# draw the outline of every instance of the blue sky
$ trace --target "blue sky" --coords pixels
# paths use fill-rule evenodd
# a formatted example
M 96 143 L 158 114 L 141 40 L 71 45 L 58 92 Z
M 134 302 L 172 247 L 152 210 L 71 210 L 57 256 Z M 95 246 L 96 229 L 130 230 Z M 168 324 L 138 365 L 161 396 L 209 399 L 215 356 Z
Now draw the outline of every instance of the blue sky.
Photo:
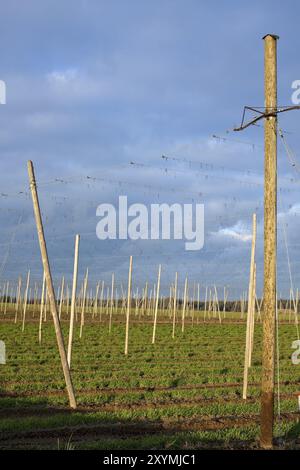
M 81 233 L 80 277 L 89 265 L 92 283 L 101 278 L 108 281 L 113 270 L 119 283 L 125 282 L 129 255 L 134 255 L 134 281 L 136 286 L 155 279 L 159 262 L 163 264 L 162 279 L 165 290 L 178 270 L 182 284 L 186 274 L 192 284 L 230 286 L 232 296 L 238 296 L 247 286 L 249 271 L 251 218 L 254 210 L 258 216 L 257 275 L 259 294 L 262 286 L 263 129 L 257 126 L 239 134 L 227 132 L 240 122 L 243 105 L 263 106 L 263 34 L 278 33 L 278 102 L 283 105 L 291 104 L 292 82 L 300 78 L 298 61 L 300 4 L 295 1 L 251 1 L 118 1 L 12 1 L 1 3 L 2 23 L 0 33 L 1 54 L 0 77 L 7 85 L 7 104 L 0 107 L 1 194 L 7 195 L 0 198 L 0 263 L 2 267 L 0 283 L 7 279 L 13 280 L 30 268 L 34 280 L 41 280 L 41 266 L 30 199 L 19 192 L 28 189 L 26 163 L 31 158 L 35 165 L 53 273 L 56 280 L 72 272 L 73 240 L 75 233 Z M 119 194 L 127 195 L 130 202 L 154 203 L 161 202 L 199 202 L 205 204 L 205 248 L 197 253 L 185 253 L 183 242 L 161 242 L 99 241 L 96 237 L 96 206 L 102 202 L 116 203 Z M 295 287 L 300 279 L 298 274 L 299 192 L 298 175 L 289 163 L 280 141 L 278 154 L 279 186 L 284 188 L 279 205 L 278 250 L 278 286 L 280 292 L 288 293 L 290 285 L 281 227 L 285 225 Z M 286 140 L 297 156 L 299 149 L 299 115 L 296 111 L 280 118 L 280 126 L 287 131 Z M 179 160 L 162 161 L 161 155 L 173 156 Z M 188 166 L 183 159 L 196 162 Z M 228 140 L 215 139 L 213 134 Z M 129 165 L 132 160 L 140 165 Z M 201 166 L 200 161 L 212 166 Z

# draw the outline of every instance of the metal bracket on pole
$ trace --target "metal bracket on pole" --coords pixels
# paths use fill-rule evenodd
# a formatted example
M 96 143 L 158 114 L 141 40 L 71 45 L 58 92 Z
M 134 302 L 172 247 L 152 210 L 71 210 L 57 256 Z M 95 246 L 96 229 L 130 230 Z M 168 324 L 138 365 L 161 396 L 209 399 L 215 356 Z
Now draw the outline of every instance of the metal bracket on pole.
M 244 108 L 241 125 L 240 126 L 233 129 L 233 131 L 241 131 L 247 128 L 252 125 L 254 125 L 260 120 L 265 118 L 274 117 L 281 113 L 293 110 L 299 110 L 300 106 L 296 105 L 292 106 L 285 106 L 273 108 L 258 108 L 247 106 L 244 107 Z M 254 112 L 258 114 L 258 116 L 257 116 L 251 120 L 245 123 L 245 119 L 246 111 L 248 110 Z M 263 109 L 264 111 L 261 110 Z

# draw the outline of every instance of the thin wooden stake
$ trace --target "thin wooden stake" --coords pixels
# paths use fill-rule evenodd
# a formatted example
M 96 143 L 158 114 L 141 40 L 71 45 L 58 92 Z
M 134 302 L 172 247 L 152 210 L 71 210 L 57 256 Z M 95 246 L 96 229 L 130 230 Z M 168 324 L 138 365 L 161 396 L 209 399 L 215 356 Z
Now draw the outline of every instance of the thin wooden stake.
M 114 273 L 112 274 L 111 287 L 111 291 L 110 308 L 109 326 L 109 333 L 111 333 L 112 323 L 113 305 L 114 287 Z
M 206 319 L 206 315 L 207 311 L 206 313 L 207 307 L 207 299 L 208 289 L 207 285 L 205 291 L 205 295 L 204 310 L 204 322 Z
M 187 299 L 187 289 L 188 281 L 187 276 L 185 280 L 184 293 L 183 307 L 182 312 L 182 333 L 184 332 L 185 322 L 185 315 Z
M 157 321 L 158 307 L 159 299 L 160 285 L 161 269 L 161 265 L 159 265 L 158 274 L 157 286 L 156 295 L 155 309 L 154 320 L 153 328 L 152 343 L 153 345 L 155 342 L 156 329 Z
M 62 280 L 60 292 L 60 296 L 59 309 L 59 319 L 61 319 L 62 309 L 63 302 L 64 298 L 64 282 L 65 280 L 63 275 Z
M 251 315 L 250 336 L 249 358 L 249 367 L 251 367 L 252 362 L 252 358 L 254 341 L 254 337 L 255 317 L 255 308 L 256 288 L 256 263 L 254 263 L 253 283 L 252 288 L 252 300 L 251 304 L 252 310 Z
M 15 318 L 14 323 L 17 323 L 18 313 L 19 305 L 21 302 L 21 292 L 22 278 L 20 277 L 19 276 L 18 287 L 16 300 L 15 313 Z
M 81 315 L 80 334 L 80 339 L 82 338 L 83 328 L 85 321 L 85 314 L 86 296 L 88 280 L 88 269 L 87 267 L 86 275 L 84 280 L 83 291 L 83 295 L 82 308 Z
M 178 278 L 178 274 L 176 271 L 175 276 L 174 293 L 173 313 L 173 324 L 172 337 L 174 340 L 175 336 L 176 318 L 177 300 L 177 292 Z
M 125 355 L 128 355 L 128 348 L 129 328 L 129 320 L 130 316 L 131 300 L 131 291 L 132 271 L 132 256 L 130 256 L 129 268 L 128 279 L 128 285 L 127 302 L 126 321 L 125 343 L 125 352 L 124 350 Z
M 80 236 L 77 234 L 75 238 L 75 248 L 74 257 L 73 280 L 72 289 L 71 306 L 70 321 L 69 330 L 68 345 L 67 360 L 70 369 L 71 365 L 72 347 L 75 315 L 76 299 L 77 284 L 78 266 L 78 258 L 79 248 Z
M 40 313 L 39 326 L 39 344 L 41 344 L 42 340 L 42 331 L 43 313 L 44 305 L 45 287 L 45 272 L 43 272 L 42 292 L 41 295 Z
M 247 399 L 248 378 L 248 374 L 249 362 L 251 334 L 252 316 L 253 310 L 252 306 L 253 302 L 253 284 L 254 280 L 255 258 L 256 234 L 256 215 L 254 212 L 252 223 L 252 241 L 251 252 L 250 275 L 249 281 L 248 302 L 247 322 L 246 331 L 246 341 L 245 350 L 244 369 L 243 392 L 243 399 Z
M 23 318 L 22 331 L 24 332 L 25 327 L 25 323 L 26 311 L 27 307 L 28 293 L 30 278 L 30 270 L 28 271 L 26 287 L 24 297 L 24 303 L 23 314 Z

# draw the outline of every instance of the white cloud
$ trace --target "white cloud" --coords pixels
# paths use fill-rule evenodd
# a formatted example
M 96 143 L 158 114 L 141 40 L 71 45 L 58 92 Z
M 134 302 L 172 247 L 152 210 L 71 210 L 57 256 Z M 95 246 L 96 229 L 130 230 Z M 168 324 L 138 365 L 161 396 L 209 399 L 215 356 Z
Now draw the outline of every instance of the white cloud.
M 69 68 L 69 69 L 58 71 L 55 70 L 47 74 L 46 77 L 49 82 L 53 84 L 63 84 L 63 85 L 67 84 L 72 81 L 73 81 L 77 78 L 78 74 L 78 72 L 76 68 Z
M 250 241 L 252 238 L 251 232 L 249 231 L 243 222 L 239 221 L 234 226 L 220 229 L 216 232 L 212 232 L 212 235 L 214 235 L 218 237 L 229 237 L 235 239 L 239 241 L 246 242 Z
M 113 77 L 105 75 L 105 71 L 101 70 L 99 73 L 86 70 L 80 70 L 76 68 L 68 68 L 64 70 L 53 70 L 45 75 L 48 91 L 54 99 L 59 99 L 60 106 L 65 100 L 73 102 L 89 99 L 95 99 L 108 100 L 116 96 L 119 88 L 117 87 Z

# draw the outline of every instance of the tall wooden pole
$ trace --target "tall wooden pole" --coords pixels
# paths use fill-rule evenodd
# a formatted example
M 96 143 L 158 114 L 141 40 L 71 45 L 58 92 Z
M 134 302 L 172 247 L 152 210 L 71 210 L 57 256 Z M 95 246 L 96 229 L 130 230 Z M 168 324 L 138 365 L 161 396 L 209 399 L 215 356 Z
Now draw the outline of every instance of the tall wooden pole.
M 153 327 L 152 344 L 156 343 L 155 342 L 156 330 L 157 321 L 158 307 L 159 300 L 160 286 L 161 268 L 161 265 L 159 265 L 158 276 L 157 285 L 156 298 L 155 307 L 154 322 Z
M 63 275 L 62 280 L 60 292 L 60 296 L 59 309 L 59 318 L 61 321 L 62 308 L 64 297 L 64 277 Z
M 94 304 L 93 311 L 93 316 L 94 318 L 97 314 L 98 302 L 98 299 L 99 289 L 100 285 L 98 281 L 96 288 L 96 291 Z
M 100 323 L 102 319 L 103 300 L 104 290 L 104 281 L 102 281 L 101 289 L 100 298 Z
M 251 321 L 250 340 L 249 361 L 249 367 L 251 367 L 252 363 L 252 358 L 254 346 L 254 333 L 255 323 L 256 303 L 256 264 L 255 262 L 254 269 L 254 276 L 252 292 L 252 316 Z
M 75 316 L 76 296 L 77 285 L 78 265 L 78 257 L 79 247 L 80 235 L 77 234 L 75 238 L 75 248 L 74 259 L 73 278 L 72 291 L 71 304 L 70 323 L 69 330 L 68 347 L 67 358 L 69 367 L 71 367 L 72 344 L 73 339 L 74 323 Z
M 255 298 L 253 298 L 254 268 L 255 270 L 255 258 L 256 236 L 256 215 L 254 212 L 252 222 L 252 242 L 251 251 L 250 274 L 249 279 L 248 302 L 247 322 L 246 331 L 246 336 L 245 353 L 244 368 L 243 391 L 243 399 L 247 399 L 248 377 L 248 369 L 250 365 L 249 362 L 251 342 L 251 330 L 252 320 L 253 306 L 253 302 L 255 302 Z
M 83 293 L 82 308 L 81 315 L 80 334 L 80 339 L 82 338 L 83 328 L 85 321 L 85 312 L 86 300 L 86 296 L 88 281 L 88 269 L 87 267 L 86 275 L 84 280 L 83 289 Z
M 45 273 L 43 273 L 42 291 L 41 296 L 40 312 L 39 327 L 39 344 L 41 344 L 42 340 L 42 330 L 43 312 L 44 306 L 45 288 Z
M 22 330 L 24 333 L 25 325 L 25 320 L 27 307 L 28 297 L 28 293 L 30 278 L 30 270 L 28 271 L 26 287 L 24 295 L 24 300 L 23 317 Z
M 265 119 L 265 172 L 264 209 L 264 303 L 263 336 L 262 378 L 261 409 L 261 432 L 260 443 L 262 448 L 268 449 L 273 447 L 274 398 L 275 328 L 276 300 L 276 283 L 277 217 L 277 115 L 275 114 Z M 264 79 L 265 83 L 265 112 L 269 113 L 277 110 L 277 41 L 278 37 L 273 35 L 267 35 L 263 38 L 265 45 L 265 75 Z
M 128 349 L 129 329 L 130 310 L 131 308 L 131 292 L 132 272 L 132 256 L 130 256 L 129 268 L 128 279 L 128 284 L 127 301 L 126 320 L 126 324 L 125 343 L 125 349 L 124 351 L 125 355 L 128 355 Z
M 15 317 L 14 323 L 17 323 L 18 314 L 19 304 L 21 300 L 21 291 L 22 279 L 23 278 L 19 277 L 18 286 L 17 294 L 16 298 Z
M 8 296 L 9 292 L 9 280 L 6 284 L 5 299 L 5 304 L 4 315 L 6 315 L 8 300 L 9 294 Z
M 146 282 L 144 292 L 144 296 L 143 311 L 142 310 L 143 317 L 147 311 L 147 302 L 148 298 L 147 300 L 148 292 L 148 282 Z
M 57 308 L 51 273 L 49 262 L 42 221 L 37 190 L 34 172 L 33 163 L 28 160 L 28 171 L 35 218 L 41 254 L 43 266 L 45 274 L 46 282 L 50 303 L 51 311 L 53 318 L 55 330 L 59 352 L 69 398 L 70 407 L 76 409 L 76 401 L 71 376 L 68 364 L 64 341 L 58 316 Z
M 66 312 L 67 317 L 68 319 L 69 309 L 69 287 L 67 283 L 66 290 L 66 307 L 67 305 Z
M 174 293 L 173 313 L 173 324 L 172 337 L 174 340 L 175 336 L 176 316 L 177 302 L 177 290 L 178 278 L 178 274 L 176 271 L 175 276 Z
M 216 308 L 218 312 L 218 314 L 219 322 L 222 323 L 222 321 L 221 317 L 219 304 L 217 290 L 216 285 L 214 285 L 215 293 L 216 304 Z
M 207 293 L 208 289 L 206 285 L 205 295 L 204 310 L 204 321 L 206 320 L 206 316 L 207 302 Z
M 111 291 L 110 308 L 109 326 L 109 333 L 111 333 L 112 323 L 113 306 L 114 290 L 114 273 L 112 274 L 111 287 Z
M 197 287 L 197 309 L 198 313 L 197 320 L 197 324 L 199 321 L 200 305 L 200 285 L 198 282 Z
M 185 321 L 185 315 L 187 300 L 187 291 L 188 281 L 187 277 L 185 278 L 184 293 L 183 305 L 182 314 L 182 333 L 184 333 Z

